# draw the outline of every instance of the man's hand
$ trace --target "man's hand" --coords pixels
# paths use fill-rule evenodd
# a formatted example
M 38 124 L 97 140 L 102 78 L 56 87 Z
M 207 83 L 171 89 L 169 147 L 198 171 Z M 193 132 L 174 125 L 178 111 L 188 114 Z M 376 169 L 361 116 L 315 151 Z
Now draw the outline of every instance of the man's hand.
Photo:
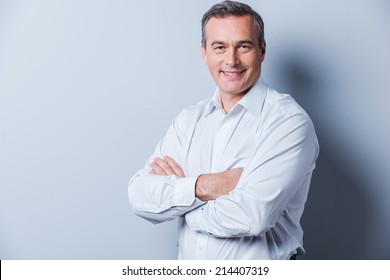
M 244 169 L 240 168 L 235 168 L 223 172 L 207 174 L 203 174 L 198 177 L 195 188 L 195 194 L 199 199 L 203 201 L 214 200 L 220 196 L 225 195 L 232 191 L 236 186 Z M 165 176 L 174 175 L 180 177 L 185 177 L 185 175 L 181 168 L 176 161 L 172 158 L 168 156 L 164 156 L 163 158 L 155 158 L 151 165 L 150 164 L 151 169 L 150 174 L 155 175 Z
M 195 192 L 196 197 L 203 201 L 214 200 L 219 197 L 227 194 L 231 192 L 236 186 L 240 178 L 243 171 L 243 168 L 235 168 L 222 172 L 210 174 L 204 174 L 199 176 L 196 183 Z
M 158 175 L 165 176 L 174 175 L 180 177 L 185 177 L 185 175 L 181 168 L 176 161 L 172 158 L 168 156 L 164 156 L 163 158 L 155 158 L 153 162 L 152 162 L 150 166 L 152 169 L 149 173 L 153 175 Z

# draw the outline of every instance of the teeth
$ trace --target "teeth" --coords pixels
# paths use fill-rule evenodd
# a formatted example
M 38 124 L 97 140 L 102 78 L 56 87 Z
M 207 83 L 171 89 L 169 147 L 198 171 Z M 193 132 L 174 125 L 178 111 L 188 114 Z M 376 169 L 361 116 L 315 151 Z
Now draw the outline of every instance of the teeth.
M 231 77 L 235 77 L 240 75 L 242 73 L 240 72 L 223 72 L 226 76 Z

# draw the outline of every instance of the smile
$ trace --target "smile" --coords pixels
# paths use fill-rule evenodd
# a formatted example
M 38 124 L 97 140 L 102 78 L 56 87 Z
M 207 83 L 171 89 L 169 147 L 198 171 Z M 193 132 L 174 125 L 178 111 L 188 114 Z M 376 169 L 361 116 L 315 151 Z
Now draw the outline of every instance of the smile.
M 241 70 L 243 71 L 221 71 L 225 77 L 230 78 L 237 78 L 241 76 L 246 70 Z

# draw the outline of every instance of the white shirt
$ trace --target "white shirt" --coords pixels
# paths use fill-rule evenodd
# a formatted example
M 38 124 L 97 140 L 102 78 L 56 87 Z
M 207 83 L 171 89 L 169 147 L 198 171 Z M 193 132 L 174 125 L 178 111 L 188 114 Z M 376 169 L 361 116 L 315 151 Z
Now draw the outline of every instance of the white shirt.
M 259 80 L 251 90 L 226 114 L 222 108 L 218 89 L 212 98 L 186 108 L 176 117 L 166 134 L 158 144 L 153 155 L 148 160 L 145 167 L 136 173 L 129 182 L 129 200 L 136 214 L 154 223 L 162 222 L 179 218 L 179 259 L 287 259 L 294 254 L 303 254 L 303 232 L 300 222 L 319 148 L 313 124 L 307 114 L 289 95 L 281 94 L 267 86 L 263 81 Z M 238 167 L 245 168 L 235 189 L 228 194 L 212 201 L 204 202 L 195 197 L 195 184 L 199 174 L 214 173 Z M 162 157 L 167 154 L 179 163 L 187 177 L 149 175 L 150 165 L 155 157 Z

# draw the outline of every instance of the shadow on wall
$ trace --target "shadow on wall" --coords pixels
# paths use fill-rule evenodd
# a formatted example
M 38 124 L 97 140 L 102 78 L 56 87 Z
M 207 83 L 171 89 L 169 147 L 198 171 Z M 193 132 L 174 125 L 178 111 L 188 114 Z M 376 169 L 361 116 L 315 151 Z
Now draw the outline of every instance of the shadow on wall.
M 329 87 L 324 78 L 323 73 L 333 73 L 321 68 L 319 61 L 311 60 L 302 51 L 285 54 L 279 57 L 277 73 L 278 84 L 284 88 L 278 90 L 291 93 L 296 100 L 310 115 L 315 125 L 320 145 L 320 153 L 313 176 L 309 195 L 302 221 L 302 225 L 304 229 L 304 242 L 306 253 L 301 259 L 369 259 L 375 257 L 364 250 L 365 246 L 367 225 L 369 214 L 369 202 L 363 191 L 369 187 L 362 185 L 363 180 L 359 180 L 359 173 L 351 179 L 349 167 L 338 164 L 340 157 L 347 156 L 331 149 L 337 144 L 332 136 L 335 132 L 331 129 L 334 124 L 329 124 L 329 111 L 324 103 Z
M 364 259 L 370 257 L 364 253 L 365 232 L 368 215 L 368 201 L 365 199 L 364 194 L 359 191 L 362 187 L 359 183 L 346 176 L 346 172 L 345 167 L 337 165 L 337 158 L 332 155 L 332 151 L 323 149 L 320 156 L 317 161 L 317 168 L 313 175 L 309 198 L 305 208 L 305 213 L 302 219 L 305 234 L 304 239 L 307 254 L 303 259 Z M 327 139 L 321 138 L 320 141 L 326 141 Z

